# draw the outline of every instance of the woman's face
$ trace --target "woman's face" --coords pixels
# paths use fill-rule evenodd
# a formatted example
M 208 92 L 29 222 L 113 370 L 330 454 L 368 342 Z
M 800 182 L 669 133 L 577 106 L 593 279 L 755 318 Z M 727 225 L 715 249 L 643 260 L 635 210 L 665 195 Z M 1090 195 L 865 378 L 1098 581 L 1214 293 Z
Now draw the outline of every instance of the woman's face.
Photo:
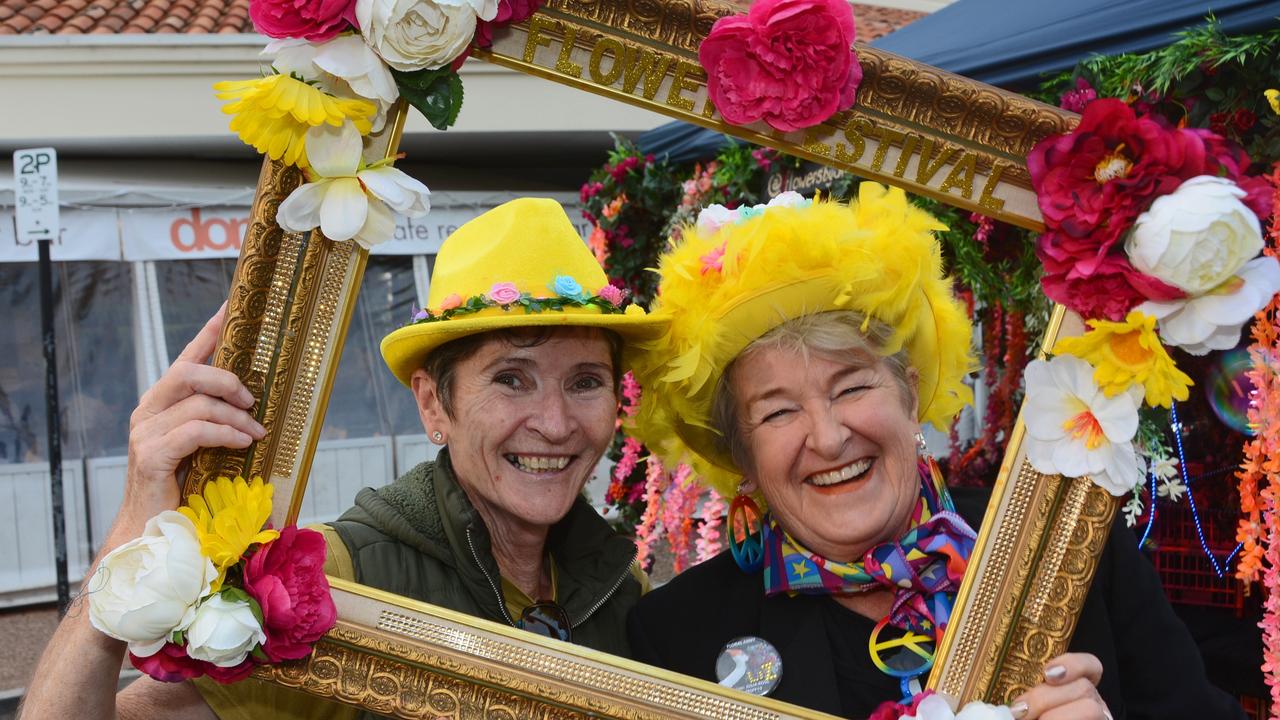
M 835 561 L 859 560 L 873 545 L 901 536 L 920 493 L 915 435 L 917 431 L 914 369 L 907 373 L 912 390 L 906 393 L 883 358 L 851 355 L 843 361 L 812 352 L 807 359 L 793 350 L 762 348 L 736 361 L 731 377 L 739 421 L 752 466 L 745 473 L 749 489 L 759 488 L 779 523 L 809 550 Z
M 510 522 L 529 527 L 548 527 L 565 516 L 613 436 L 617 409 L 610 345 L 602 331 L 588 328 L 555 329 L 545 341 L 523 348 L 497 335 L 456 364 L 452 384 L 452 417 L 442 409 L 434 382 L 423 369 L 415 372 L 412 381 L 426 431 L 443 433 L 458 480 L 487 521 Z

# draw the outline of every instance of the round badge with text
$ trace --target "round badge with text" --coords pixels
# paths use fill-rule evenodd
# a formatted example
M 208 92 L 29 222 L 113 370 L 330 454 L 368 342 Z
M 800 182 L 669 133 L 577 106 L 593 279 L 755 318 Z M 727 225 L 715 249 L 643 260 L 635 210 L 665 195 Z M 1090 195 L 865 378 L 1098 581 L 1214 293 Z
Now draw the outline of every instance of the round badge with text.
M 748 636 L 734 639 L 725 645 L 717 658 L 715 668 L 719 684 L 738 690 L 762 696 L 770 694 L 780 682 L 783 669 L 781 656 L 773 645 L 759 637 Z

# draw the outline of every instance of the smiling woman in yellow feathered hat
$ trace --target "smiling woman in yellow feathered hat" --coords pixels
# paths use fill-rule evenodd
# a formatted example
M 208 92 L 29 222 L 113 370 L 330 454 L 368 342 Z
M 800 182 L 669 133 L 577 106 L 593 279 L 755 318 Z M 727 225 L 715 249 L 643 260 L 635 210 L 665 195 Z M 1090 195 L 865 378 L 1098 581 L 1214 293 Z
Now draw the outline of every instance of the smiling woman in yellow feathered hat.
M 708 208 L 661 259 L 658 299 L 652 312 L 671 323 L 659 338 L 641 344 L 634 371 L 644 391 L 634 431 L 664 463 L 690 462 L 704 483 L 730 498 L 729 551 L 684 573 L 640 600 L 629 621 L 632 648 L 639 660 L 846 717 L 898 718 L 919 693 L 946 625 L 986 506 L 984 495 L 958 492 L 954 501 L 925 445 L 921 423 L 946 427 L 972 395 L 964 380 L 972 367 L 971 324 L 944 271 L 936 233 L 946 228 L 897 190 L 865 182 L 853 203 L 810 202 L 790 192 L 761 207 Z M 1136 673 L 1135 662 L 1193 667 L 1176 690 L 1178 711 L 1141 716 L 1217 717 L 1224 696 L 1208 685 L 1189 637 L 1178 633 L 1154 574 L 1129 539 L 1117 532 L 1101 567 L 1113 567 L 1129 586 L 1095 585 L 1071 653 L 1052 660 L 1041 683 L 1006 708 L 974 709 L 974 718 L 1110 718 L 1107 704 L 1145 707 L 1156 687 L 1113 683 L 1095 689 L 1104 666 L 1109 679 Z M 1113 635 L 1109 629 L 1136 619 L 1153 611 L 1141 634 Z M 1108 616 L 1108 608 L 1136 608 L 1122 618 Z M 742 525 L 760 528 L 752 535 L 734 531 Z

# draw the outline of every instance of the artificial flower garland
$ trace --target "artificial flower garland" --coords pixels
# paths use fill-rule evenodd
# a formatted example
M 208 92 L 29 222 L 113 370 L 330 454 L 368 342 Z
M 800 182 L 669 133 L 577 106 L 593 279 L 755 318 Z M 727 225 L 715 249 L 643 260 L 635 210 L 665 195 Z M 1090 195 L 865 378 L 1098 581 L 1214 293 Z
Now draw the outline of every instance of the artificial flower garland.
M 176 511 L 165 511 L 147 521 L 142 536 L 118 547 L 102 559 L 89 593 L 89 615 L 92 625 L 106 635 L 128 643 L 132 664 L 158 681 L 176 682 L 205 675 L 222 684 L 247 678 L 256 665 L 306 657 L 316 641 L 336 623 L 337 614 L 323 569 L 326 547 L 321 533 L 291 526 L 278 531 L 265 526 L 271 512 L 273 486 L 262 481 L 220 477 Z
M 503 282 L 495 283 L 487 293 L 473 296 L 464 299 L 456 293 L 447 296 L 438 308 L 415 310 L 410 324 L 437 322 L 497 308 L 508 311 L 518 307 L 529 313 L 539 313 L 545 311 L 560 311 L 570 307 L 595 308 L 602 314 L 623 314 L 629 310 L 626 291 L 611 285 L 606 285 L 595 295 L 587 294 L 578 282 L 570 276 L 559 275 L 549 289 L 557 294 L 553 296 L 535 296 L 527 292 L 521 292 L 513 283 Z
M 1027 158 L 1046 228 L 1036 249 L 1046 268 L 1042 281 L 1045 294 L 1086 318 L 1089 329 L 1082 337 L 1059 340 L 1053 359 L 1033 361 L 1026 370 L 1027 458 L 1038 471 L 1070 477 L 1088 476 L 1117 497 L 1143 485 L 1147 468 L 1133 447 L 1140 406 L 1167 407 L 1188 397 L 1191 378 L 1177 368 L 1163 342 L 1197 355 L 1236 346 L 1244 324 L 1280 290 L 1280 263 L 1262 251 L 1261 221 L 1270 215 L 1272 197 L 1264 178 L 1246 175 L 1250 158 L 1231 142 L 1207 130 L 1171 127 L 1157 116 L 1140 115 L 1122 101 L 1107 99 L 1089 102 L 1075 131 L 1041 140 Z

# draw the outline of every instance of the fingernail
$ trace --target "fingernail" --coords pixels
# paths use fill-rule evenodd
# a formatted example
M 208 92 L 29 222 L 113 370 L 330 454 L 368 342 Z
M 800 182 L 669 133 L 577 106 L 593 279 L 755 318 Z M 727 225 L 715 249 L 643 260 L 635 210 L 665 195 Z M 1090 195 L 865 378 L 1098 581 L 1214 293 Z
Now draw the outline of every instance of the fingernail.
M 1067 673 L 1066 667 L 1061 665 L 1053 665 L 1045 670 L 1045 678 L 1048 680 L 1055 681 L 1063 679 Z
M 1010 711 L 1015 718 L 1019 719 L 1025 717 L 1029 710 L 1029 706 L 1026 702 L 1020 701 L 1014 704 L 1010 707 Z
M 253 427 L 256 433 L 259 437 L 263 437 L 266 435 L 266 431 L 265 427 L 254 420 Z

